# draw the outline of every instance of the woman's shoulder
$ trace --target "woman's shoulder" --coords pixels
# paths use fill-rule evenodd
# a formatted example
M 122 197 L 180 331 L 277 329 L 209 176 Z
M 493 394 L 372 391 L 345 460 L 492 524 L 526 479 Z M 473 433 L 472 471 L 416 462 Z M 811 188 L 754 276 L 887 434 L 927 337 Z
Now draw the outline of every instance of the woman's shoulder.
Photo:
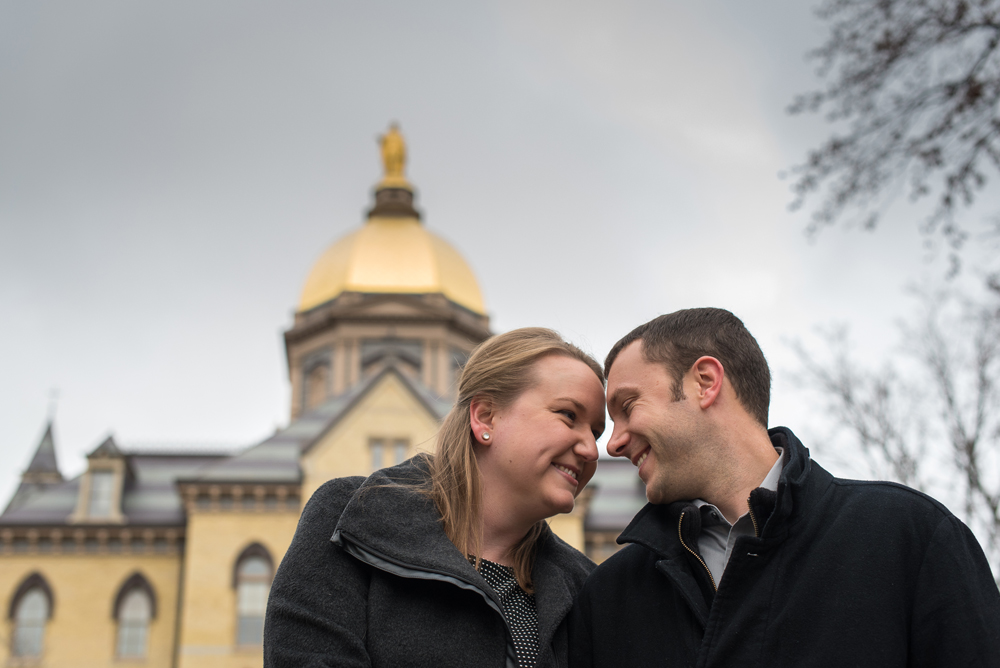
M 343 507 L 367 479 L 363 476 L 350 476 L 348 477 L 336 478 L 326 481 L 314 492 L 308 503 L 327 507 L 339 505 Z
M 352 499 L 368 492 L 411 491 L 419 487 L 426 479 L 429 458 L 424 455 L 419 455 L 398 465 L 378 470 L 368 476 L 353 476 L 331 479 L 321 485 L 313 494 L 306 506 L 306 511 L 327 514 L 332 511 L 339 515 Z
M 324 483 L 314 492 L 302 511 L 299 523 L 300 527 L 322 527 L 324 531 L 329 527 L 331 532 L 345 508 L 356 494 L 366 479 L 361 476 L 347 477 L 332 479 Z
M 540 548 L 538 554 L 538 559 L 542 559 L 572 578 L 582 583 L 596 567 L 595 563 L 582 552 L 570 545 L 549 529 L 541 538 Z

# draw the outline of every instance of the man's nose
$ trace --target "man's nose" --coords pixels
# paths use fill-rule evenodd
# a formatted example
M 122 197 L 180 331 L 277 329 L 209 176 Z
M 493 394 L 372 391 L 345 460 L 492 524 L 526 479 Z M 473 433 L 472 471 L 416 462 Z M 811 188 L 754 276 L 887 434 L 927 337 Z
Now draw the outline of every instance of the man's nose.
M 607 445 L 607 450 L 608 454 L 614 457 L 619 457 L 626 456 L 623 450 L 627 445 L 629 440 L 627 430 L 617 425 L 616 424 Z

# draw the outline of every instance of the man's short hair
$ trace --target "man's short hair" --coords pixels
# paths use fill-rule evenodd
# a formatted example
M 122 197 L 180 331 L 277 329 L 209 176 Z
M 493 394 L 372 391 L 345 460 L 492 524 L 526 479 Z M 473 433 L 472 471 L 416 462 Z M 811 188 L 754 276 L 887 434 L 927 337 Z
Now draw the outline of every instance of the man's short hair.
M 767 428 L 770 393 L 770 374 L 767 362 L 757 342 L 740 319 L 727 310 L 715 308 L 696 308 L 682 310 L 660 316 L 634 329 L 614 345 L 605 360 L 605 376 L 609 374 L 613 363 L 620 352 L 634 341 L 641 340 L 643 357 L 646 361 L 664 364 L 674 381 L 673 392 L 675 400 L 684 399 L 682 378 L 701 356 L 715 357 L 722 365 L 742 406 L 760 423 Z

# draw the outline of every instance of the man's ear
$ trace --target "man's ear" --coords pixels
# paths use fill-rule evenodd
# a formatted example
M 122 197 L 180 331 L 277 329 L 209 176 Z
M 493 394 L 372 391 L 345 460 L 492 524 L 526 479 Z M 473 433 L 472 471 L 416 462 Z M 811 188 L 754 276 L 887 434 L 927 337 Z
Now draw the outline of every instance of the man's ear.
M 721 363 L 716 358 L 709 356 L 702 356 L 692 365 L 691 372 L 696 388 L 698 401 L 701 408 L 705 409 L 714 404 L 722 390 L 725 372 Z
M 494 403 L 490 398 L 483 396 L 475 396 L 470 403 L 470 416 L 471 426 L 474 437 L 477 442 L 483 445 L 488 445 L 491 443 L 496 415 L 496 407 Z

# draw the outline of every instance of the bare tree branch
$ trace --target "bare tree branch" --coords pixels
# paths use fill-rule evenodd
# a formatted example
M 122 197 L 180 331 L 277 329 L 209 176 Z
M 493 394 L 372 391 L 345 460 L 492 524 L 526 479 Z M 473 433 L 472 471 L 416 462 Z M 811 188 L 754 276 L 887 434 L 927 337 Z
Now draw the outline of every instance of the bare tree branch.
M 987 172 L 1000 166 L 1000 0 L 825 0 L 816 11 L 831 29 L 824 44 L 808 55 L 819 62 L 819 75 L 830 82 L 825 88 L 795 97 L 789 113 L 821 112 L 839 128 L 824 144 L 808 153 L 805 162 L 795 167 L 793 210 L 815 195 L 821 198 L 820 206 L 813 212 L 806 232 L 812 236 L 843 219 L 873 229 L 896 192 L 905 187 L 914 201 L 936 192 L 936 206 L 920 228 L 928 235 L 938 231 L 955 251 L 960 248 L 968 235 L 955 221 L 956 210 L 971 205 L 987 182 Z
M 911 324 L 903 327 L 903 345 L 893 361 L 877 373 L 868 372 L 850 356 L 851 345 L 843 328 L 825 334 L 823 359 L 800 343 L 792 344 L 801 364 L 800 385 L 817 393 L 833 423 L 850 436 L 875 477 L 886 477 L 923 490 L 961 506 L 959 514 L 979 534 L 996 570 L 1000 575 L 1000 277 L 993 275 L 985 283 L 985 298 L 964 300 L 955 289 L 937 294 L 920 294 L 921 311 Z M 936 457 L 928 458 L 928 446 Z

